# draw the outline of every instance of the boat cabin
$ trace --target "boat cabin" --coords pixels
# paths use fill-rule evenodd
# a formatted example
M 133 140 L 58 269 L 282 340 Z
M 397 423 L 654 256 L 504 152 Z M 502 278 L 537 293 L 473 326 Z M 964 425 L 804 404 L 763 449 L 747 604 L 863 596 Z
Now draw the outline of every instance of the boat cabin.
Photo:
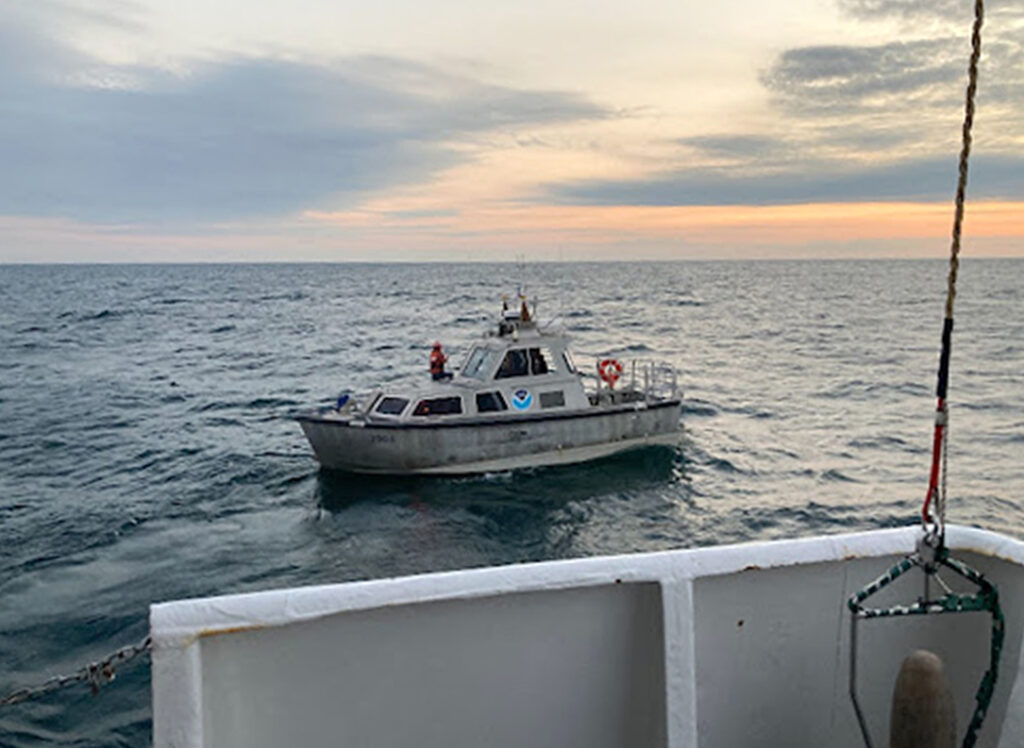
M 374 398 L 366 412 L 367 418 L 416 422 L 456 416 L 484 416 L 490 418 L 502 415 L 533 414 L 587 408 L 591 403 L 581 381 L 581 375 L 569 351 L 567 338 L 562 331 L 548 326 L 542 329 L 533 320 L 505 311 L 497 327 L 473 345 L 452 380 L 436 382 L 416 392 L 382 391 Z

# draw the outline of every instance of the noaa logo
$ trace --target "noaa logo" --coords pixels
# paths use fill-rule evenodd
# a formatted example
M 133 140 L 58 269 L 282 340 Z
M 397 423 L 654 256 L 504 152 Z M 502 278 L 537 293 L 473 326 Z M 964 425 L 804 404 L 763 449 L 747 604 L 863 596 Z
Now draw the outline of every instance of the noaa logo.
M 526 410 L 532 405 L 532 395 L 527 389 L 518 389 L 512 395 L 512 404 L 515 409 L 520 410 Z

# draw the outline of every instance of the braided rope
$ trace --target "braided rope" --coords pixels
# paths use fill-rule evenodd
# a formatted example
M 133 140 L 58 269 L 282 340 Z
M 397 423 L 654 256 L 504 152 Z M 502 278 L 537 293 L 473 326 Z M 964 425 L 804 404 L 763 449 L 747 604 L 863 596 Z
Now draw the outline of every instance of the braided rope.
M 922 521 L 926 531 L 934 535 L 940 544 L 944 535 L 947 479 L 948 406 L 947 393 L 956 284 L 958 274 L 969 160 L 972 143 L 972 135 L 978 79 L 978 67 L 981 51 L 981 32 L 984 16 L 983 0 L 975 0 L 967 85 L 965 97 L 965 113 L 962 128 L 962 142 L 958 165 L 958 175 L 950 254 L 950 259 L 937 391 L 938 399 L 931 474 L 922 513 Z
M 955 211 L 952 235 L 950 266 L 947 288 L 945 316 L 952 319 L 959 265 L 959 258 L 968 170 L 968 162 L 972 144 L 972 131 L 975 112 L 975 101 L 978 77 L 978 67 L 981 51 L 981 31 L 984 15 L 983 0 L 975 0 L 974 11 L 975 15 L 971 40 L 972 49 L 968 69 L 968 85 L 966 90 L 965 115 L 962 127 L 962 144 L 958 166 L 958 180 L 955 201 Z

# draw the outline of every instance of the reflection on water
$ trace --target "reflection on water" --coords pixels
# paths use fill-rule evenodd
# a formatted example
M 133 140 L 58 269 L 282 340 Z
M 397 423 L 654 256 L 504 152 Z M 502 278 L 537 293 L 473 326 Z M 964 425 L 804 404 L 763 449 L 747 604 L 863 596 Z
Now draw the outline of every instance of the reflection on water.
M 322 514 L 316 524 L 315 542 L 330 553 L 358 557 L 378 576 L 543 560 L 616 551 L 619 533 L 629 533 L 637 545 L 655 547 L 671 541 L 660 528 L 666 515 L 685 516 L 691 496 L 684 449 L 657 445 L 586 463 L 462 477 L 404 477 L 370 476 L 320 469 L 312 491 Z

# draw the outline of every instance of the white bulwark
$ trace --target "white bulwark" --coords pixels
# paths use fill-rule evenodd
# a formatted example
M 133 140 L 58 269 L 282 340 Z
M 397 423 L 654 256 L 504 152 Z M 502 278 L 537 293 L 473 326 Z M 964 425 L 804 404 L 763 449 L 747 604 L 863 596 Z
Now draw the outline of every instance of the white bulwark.
M 531 318 L 524 303 L 520 311 L 505 310 L 496 327 L 474 343 L 457 374 L 415 390 L 380 389 L 361 404 L 347 398 L 336 406 L 296 416 L 319 461 L 326 467 L 364 473 L 415 474 L 462 474 L 579 462 L 649 445 L 677 443 L 680 435 L 680 396 L 674 367 L 664 362 L 644 361 L 622 363 L 609 359 L 602 362 L 595 389 L 588 391 L 569 351 L 567 334 L 552 324 L 542 325 Z
M 846 598 L 914 548 L 920 530 L 908 528 L 789 541 L 522 565 L 167 603 L 152 606 L 154 743 L 157 748 L 251 748 L 291 746 L 458 748 L 583 748 L 788 746 L 857 748 L 863 744 L 848 696 L 850 615 Z M 989 657 L 989 616 L 973 613 L 863 621 L 859 627 L 858 691 L 877 744 L 887 745 L 889 700 L 901 659 L 913 650 L 924 647 L 941 655 L 953 686 L 960 735 L 973 708 L 973 695 Z M 1021 678 L 1021 639 L 1024 616 L 1024 544 L 980 529 L 949 527 L 946 540 L 953 553 L 986 575 L 998 587 L 1007 624 L 1002 669 L 978 746 L 1016 748 L 1024 744 L 1024 683 Z M 919 571 L 881 592 L 879 604 L 915 598 L 920 591 Z

